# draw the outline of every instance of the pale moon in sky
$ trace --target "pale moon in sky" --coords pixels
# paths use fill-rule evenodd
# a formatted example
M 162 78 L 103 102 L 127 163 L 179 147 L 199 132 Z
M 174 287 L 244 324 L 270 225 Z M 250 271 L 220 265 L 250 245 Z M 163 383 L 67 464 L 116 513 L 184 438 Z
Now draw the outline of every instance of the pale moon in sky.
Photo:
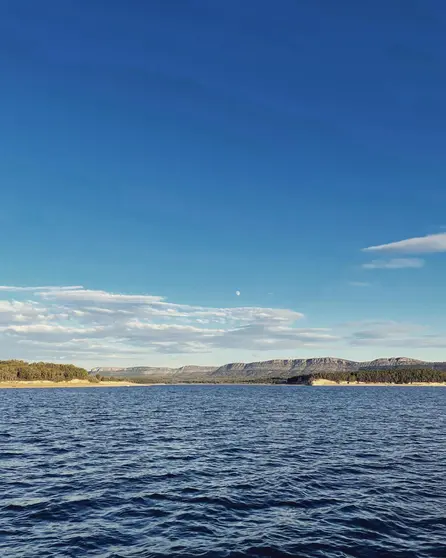
M 238 296 L 240 296 L 241 292 L 238 290 L 234 293 Z

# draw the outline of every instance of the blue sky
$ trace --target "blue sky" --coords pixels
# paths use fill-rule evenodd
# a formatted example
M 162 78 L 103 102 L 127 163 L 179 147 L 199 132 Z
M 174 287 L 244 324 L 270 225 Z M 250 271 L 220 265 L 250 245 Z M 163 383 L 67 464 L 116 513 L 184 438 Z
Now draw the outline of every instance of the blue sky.
M 64 359 L 89 365 L 218 363 L 239 360 L 330 355 L 362 360 L 398 354 L 429 359 L 446 359 L 445 299 L 446 245 L 446 103 L 446 4 L 441 0 L 379 0 L 369 4 L 350 0 L 208 2 L 203 0 L 117 1 L 13 0 L 0 3 L 0 232 L 0 284 L 11 288 L 0 291 L 0 348 L 3 358 Z M 409 239 L 405 245 L 381 246 Z

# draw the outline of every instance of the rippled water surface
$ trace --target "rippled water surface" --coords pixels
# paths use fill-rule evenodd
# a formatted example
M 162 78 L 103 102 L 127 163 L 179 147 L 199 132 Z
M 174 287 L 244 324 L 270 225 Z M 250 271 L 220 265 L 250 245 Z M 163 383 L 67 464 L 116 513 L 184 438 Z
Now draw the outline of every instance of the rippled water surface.
M 446 557 L 446 388 L 351 388 L 271 386 L 161 386 L 128 388 L 0 390 L 0 557 L 248 557 Z

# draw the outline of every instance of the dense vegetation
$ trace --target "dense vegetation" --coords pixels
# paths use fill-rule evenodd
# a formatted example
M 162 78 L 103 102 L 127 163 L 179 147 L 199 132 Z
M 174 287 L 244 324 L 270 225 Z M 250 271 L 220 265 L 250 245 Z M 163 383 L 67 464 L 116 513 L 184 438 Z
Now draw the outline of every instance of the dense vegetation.
M 67 381 L 74 379 L 80 379 L 97 381 L 97 378 L 91 378 L 86 370 L 70 364 L 58 364 L 42 362 L 29 363 L 19 360 L 8 360 L 6 361 L 0 361 L 0 381 L 13 381 L 36 380 Z
M 446 371 L 430 369 L 402 368 L 390 368 L 392 369 L 372 370 L 362 370 L 354 372 L 344 372 L 316 373 L 309 375 L 301 375 L 292 377 L 288 379 L 287 383 L 294 384 L 310 384 L 313 380 L 320 379 L 325 379 L 337 382 L 362 383 L 380 383 L 405 384 L 422 382 L 431 383 L 439 383 L 446 382 Z

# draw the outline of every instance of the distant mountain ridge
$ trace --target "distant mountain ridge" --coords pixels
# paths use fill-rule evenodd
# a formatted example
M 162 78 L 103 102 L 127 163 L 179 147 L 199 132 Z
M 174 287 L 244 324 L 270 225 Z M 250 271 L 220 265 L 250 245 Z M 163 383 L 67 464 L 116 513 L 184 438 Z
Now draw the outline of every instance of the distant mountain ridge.
M 412 366 L 420 366 L 428 364 L 435 364 L 430 362 L 404 357 L 391 357 L 389 358 L 380 358 L 372 360 L 373 361 L 359 363 L 360 365 L 360 369 L 377 368 L 391 368 L 401 366 L 411 367 Z
M 412 367 L 446 370 L 446 362 L 430 362 L 404 357 L 379 358 L 371 361 L 360 362 L 333 357 L 317 357 L 306 359 L 281 359 L 244 363 L 230 363 L 219 367 L 190 365 L 177 368 L 141 366 L 125 368 L 107 367 L 98 367 L 91 370 L 92 374 L 100 374 L 106 376 L 164 379 L 181 381 L 200 380 L 219 381 L 227 379 L 243 379 L 250 380 L 274 378 L 287 378 L 297 375 L 325 372 L 352 372 L 363 370 L 383 369 L 398 367 Z

